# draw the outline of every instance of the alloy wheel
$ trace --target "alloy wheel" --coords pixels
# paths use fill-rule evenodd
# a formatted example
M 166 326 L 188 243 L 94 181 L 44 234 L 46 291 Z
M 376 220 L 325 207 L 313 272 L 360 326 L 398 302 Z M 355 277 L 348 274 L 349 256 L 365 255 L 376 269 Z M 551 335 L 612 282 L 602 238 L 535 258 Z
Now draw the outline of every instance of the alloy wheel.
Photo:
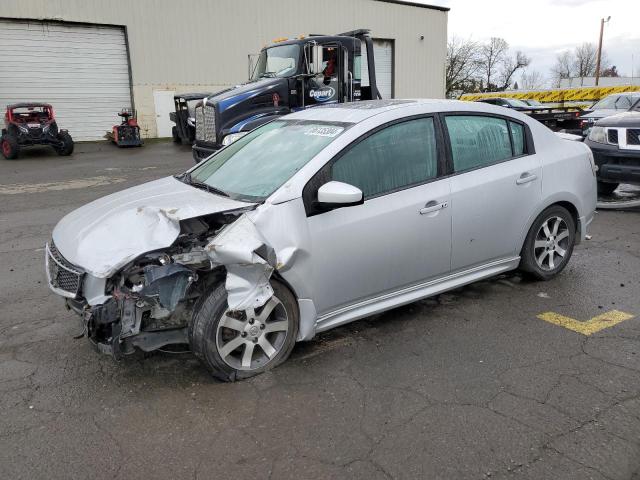
M 567 224 L 561 217 L 553 216 L 546 220 L 541 226 L 537 233 L 534 245 L 534 256 L 538 267 L 545 271 L 552 271 L 558 268 L 563 262 L 569 246 L 569 230 Z
M 251 308 L 241 312 L 226 310 L 218 323 L 216 334 L 216 345 L 219 355 L 226 364 L 237 370 L 254 370 L 263 367 L 275 358 L 284 346 L 289 329 L 289 319 L 285 307 L 277 297 L 273 296 L 264 306 L 257 310 Z

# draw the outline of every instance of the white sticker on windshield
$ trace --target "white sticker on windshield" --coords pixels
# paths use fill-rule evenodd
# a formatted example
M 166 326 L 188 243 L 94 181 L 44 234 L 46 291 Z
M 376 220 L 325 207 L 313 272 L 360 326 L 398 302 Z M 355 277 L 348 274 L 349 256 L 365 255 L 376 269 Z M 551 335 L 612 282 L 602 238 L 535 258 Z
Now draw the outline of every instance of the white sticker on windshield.
M 340 134 L 344 129 L 343 127 L 331 126 L 315 126 L 307 128 L 304 132 L 305 135 L 309 135 L 327 137 L 334 137 Z

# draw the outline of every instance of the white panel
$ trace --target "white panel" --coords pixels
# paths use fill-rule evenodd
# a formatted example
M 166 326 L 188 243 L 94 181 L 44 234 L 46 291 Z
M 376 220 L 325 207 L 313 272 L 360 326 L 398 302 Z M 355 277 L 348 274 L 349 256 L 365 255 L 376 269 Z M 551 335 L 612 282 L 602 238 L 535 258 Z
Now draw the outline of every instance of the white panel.
M 154 90 L 153 94 L 154 96 L 154 102 L 156 117 L 157 137 L 172 137 L 172 127 L 175 123 L 170 120 L 169 114 L 175 110 L 174 96 L 176 92 L 175 91 L 161 90 Z
M 68 129 L 74 140 L 102 140 L 107 130 L 120 121 L 117 113 L 124 107 L 131 108 L 130 83 L 124 30 L 120 28 L 77 25 L 52 22 L 0 20 L 0 104 L 2 110 L 6 104 L 29 101 L 47 102 L 53 105 L 59 128 Z
M 393 41 L 374 39 L 374 57 L 376 68 L 376 81 L 378 89 L 383 99 L 387 99 L 392 98 L 393 90 Z M 367 60 L 366 47 L 363 42 L 362 47 L 362 85 L 369 85 L 369 79 L 367 67 Z

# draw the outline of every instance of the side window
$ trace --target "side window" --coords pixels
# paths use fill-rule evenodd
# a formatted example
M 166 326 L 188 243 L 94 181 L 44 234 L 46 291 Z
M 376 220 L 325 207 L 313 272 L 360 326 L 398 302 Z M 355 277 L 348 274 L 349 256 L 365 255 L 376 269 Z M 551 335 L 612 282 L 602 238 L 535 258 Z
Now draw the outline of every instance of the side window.
M 389 126 L 367 137 L 349 150 L 333 164 L 330 178 L 359 187 L 363 192 L 365 199 L 426 181 L 437 176 L 437 149 L 435 128 L 433 118 L 421 118 Z
M 524 127 L 523 125 L 509 120 L 509 127 L 511 132 L 513 143 L 514 156 L 519 156 L 527 153 L 526 150 L 525 138 Z
M 446 126 L 448 131 L 451 146 L 453 165 L 455 172 L 486 166 L 512 157 L 512 151 L 510 137 L 506 119 L 473 115 L 450 115 L 445 117 Z

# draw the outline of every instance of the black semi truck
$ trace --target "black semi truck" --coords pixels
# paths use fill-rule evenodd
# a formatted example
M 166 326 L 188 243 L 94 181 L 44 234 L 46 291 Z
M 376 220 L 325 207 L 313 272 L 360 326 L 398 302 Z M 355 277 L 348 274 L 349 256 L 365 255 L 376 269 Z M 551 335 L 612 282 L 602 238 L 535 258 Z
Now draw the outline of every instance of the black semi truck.
M 368 30 L 362 29 L 331 36 L 318 35 L 278 40 L 261 50 L 247 83 L 211 94 L 195 106 L 195 142 L 192 148 L 194 159 L 198 162 L 220 148 L 230 143 L 247 132 L 280 116 L 301 109 L 323 104 L 338 103 L 381 98 L 376 86 L 376 82 L 373 43 Z M 364 67 L 368 73 L 369 85 L 363 87 L 361 74 Z M 366 65 L 362 65 L 362 47 L 366 48 Z

